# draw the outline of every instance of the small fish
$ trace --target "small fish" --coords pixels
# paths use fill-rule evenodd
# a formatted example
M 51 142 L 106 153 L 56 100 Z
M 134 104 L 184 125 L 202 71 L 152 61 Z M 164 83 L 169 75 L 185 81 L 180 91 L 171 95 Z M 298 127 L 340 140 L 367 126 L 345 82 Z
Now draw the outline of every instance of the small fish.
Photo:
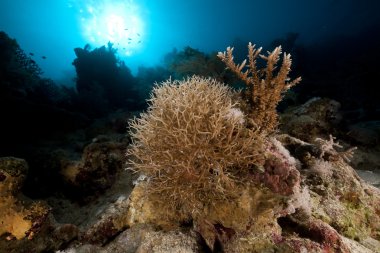
M 123 30 L 128 30 L 128 28 L 126 28 Z
M 34 53 L 29 53 L 29 55 L 34 56 Z
M 140 43 L 141 43 L 141 41 L 141 40 L 137 42 Z
M 132 40 L 132 38 L 128 38 L 128 40 Z
M 137 32 L 137 36 L 140 36 L 139 32 L 138 34 Z
M 42 56 L 42 59 L 46 59 L 47 57 L 46 56 Z

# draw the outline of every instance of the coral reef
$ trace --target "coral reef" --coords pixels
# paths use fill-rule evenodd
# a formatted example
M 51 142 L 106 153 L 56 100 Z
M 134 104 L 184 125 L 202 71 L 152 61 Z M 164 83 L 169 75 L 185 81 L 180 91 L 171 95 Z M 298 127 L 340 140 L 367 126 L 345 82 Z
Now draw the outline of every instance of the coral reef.
M 155 87 L 146 112 L 131 121 L 130 131 L 125 137 L 125 123 L 134 113 L 119 111 L 95 122 L 92 126 L 68 135 L 59 135 L 62 142 L 49 143 L 44 150 L 35 148 L 26 161 L 11 157 L 0 158 L 0 251 L 25 253 L 34 252 L 187 252 L 340 252 L 371 253 L 380 252 L 380 190 L 362 180 L 350 164 L 359 168 L 379 167 L 378 150 L 368 154 L 368 150 L 379 142 L 370 140 L 377 130 L 376 122 L 372 122 L 369 133 L 358 128 L 338 129 L 341 119 L 338 102 L 327 99 L 314 99 L 301 106 L 292 108 L 280 117 L 280 135 L 275 107 L 285 91 L 299 80 L 289 81 L 290 59 L 287 53 L 281 62 L 279 48 L 263 57 L 267 65 L 266 69 L 256 69 L 255 60 L 260 54 L 251 46 L 248 62 L 237 65 L 233 62 L 232 49 L 221 55 L 228 62 L 230 69 L 246 81 L 246 91 L 235 91 L 212 79 L 194 76 L 180 81 L 168 80 Z M 184 58 L 184 71 L 193 61 L 207 62 L 208 58 L 195 50 L 187 49 L 184 56 L 180 52 L 178 62 Z M 150 78 L 162 79 L 168 73 L 157 69 L 141 69 L 141 80 L 147 88 Z M 32 98 L 50 105 L 43 87 L 53 94 L 52 83 L 47 82 L 34 92 Z M 93 57 L 92 53 L 107 53 L 105 48 L 91 52 L 85 47 L 81 60 Z M 127 158 L 129 168 L 122 169 Z M 352 144 L 359 147 L 354 154 Z M 274 68 L 277 63 L 282 63 L 278 70 Z M 260 105 L 265 100 L 271 105 Z M 129 157 L 123 157 L 126 148 Z

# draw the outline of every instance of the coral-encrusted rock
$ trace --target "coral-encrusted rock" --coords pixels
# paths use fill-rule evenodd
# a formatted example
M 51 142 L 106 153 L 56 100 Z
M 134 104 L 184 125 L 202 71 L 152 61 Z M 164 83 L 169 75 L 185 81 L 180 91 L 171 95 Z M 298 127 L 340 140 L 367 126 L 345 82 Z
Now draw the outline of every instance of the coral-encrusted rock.
M 94 195 L 94 193 L 101 192 L 110 187 L 115 180 L 115 177 L 118 171 L 122 169 L 124 158 L 124 152 L 126 148 L 126 143 L 108 142 L 102 142 L 100 143 L 92 143 L 85 148 L 81 161 L 75 161 L 67 162 L 63 167 L 61 171 L 67 183 L 76 190 L 80 189 L 81 194 L 85 195 Z
M 303 178 L 304 183 L 308 186 L 311 198 L 311 208 L 312 212 L 310 220 L 319 220 L 317 223 L 324 227 L 331 226 L 340 236 L 344 236 L 357 241 L 374 252 L 379 252 L 380 248 L 369 246 L 365 243 L 367 240 L 380 242 L 380 190 L 364 182 L 358 175 L 352 167 L 347 164 L 343 157 L 344 153 L 337 152 L 335 157 L 321 158 L 316 153 L 310 152 L 307 164 L 304 164 L 304 168 L 300 170 Z M 303 148 L 313 146 L 312 144 L 293 139 L 293 141 L 286 141 L 291 150 L 294 150 L 295 155 L 299 155 L 301 162 L 305 157 L 299 152 L 295 150 L 312 150 L 309 148 Z M 309 219 L 306 229 L 311 232 L 314 222 L 310 223 Z M 338 251 L 334 250 L 333 252 L 350 252 L 348 251 Z M 324 226 L 321 222 L 325 222 Z M 326 244 L 321 243 L 326 247 Z
M 96 222 L 87 227 L 82 237 L 82 242 L 88 242 L 94 244 L 101 245 L 105 243 L 129 226 L 128 217 L 127 212 L 128 214 L 129 200 L 124 196 L 120 196 L 115 202 L 108 204 L 107 208 L 103 209 L 97 216 Z
M 249 244 L 249 249 L 253 249 L 251 243 L 257 243 L 255 249 L 263 249 L 269 245 L 273 245 L 272 240 L 264 235 L 281 233 L 281 229 L 277 224 L 276 220 L 283 212 L 287 205 L 284 197 L 273 193 L 268 189 L 253 184 L 241 189 L 241 195 L 235 200 L 217 201 L 215 205 L 206 207 L 203 213 L 190 218 L 193 224 L 193 229 L 202 236 L 209 248 L 213 249 L 220 244 L 224 247 L 235 248 L 233 252 L 241 252 L 237 250 L 249 242 L 239 240 L 244 237 L 248 234 L 257 235 Z M 142 182 L 136 186 L 131 195 L 128 216 L 128 222 L 131 227 L 139 226 L 139 224 L 153 224 L 157 227 L 166 231 L 171 231 L 177 229 L 182 224 L 189 223 L 188 217 L 182 217 L 174 211 L 169 212 L 156 196 L 147 196 L 144 185 L 147 182 Z
M 12 238 L 21 239 L 25 237 L 33 238 L 34 234 L 38 232 L 42 224 L 47 218 L 47 217 L 51 209 L 41 202 L 35 202 L 27 201 L 19 192 L 25 179 L 28 170 L 28 166 L 25 160 L 11 157 L 6 157 L 4 158 L 0 158 L 0 206 L 0 235 L 8 234 L 8 238 Z
M 293 250 L 290 252 L 341 252 L 343 253 L 350 252 L 348 246 L 344 242 L 342 236 L 333 228 L 321 220 L 311 219 L 304 223 L 300 222 L 288 221 L 287 220 L 288 224 L 282 224 L 283 227 L 289 226 L 287 229 L 291 228 L 291 232 L 295 232 L 299 235 L 296 236 L 285 229 L 283 235 L 284 240 L 279 243 L 282 247 L 288 246 Z
M 2 157 L 0 160 L 0 181 L 2 187 L 2 191 L 0 192 L 1 196 L 12 194 L 13 195 L 18 193 L 22 186 L 26 177 L 28 170 L 28 166 L 25 160 L 17 158 L 11 157 Z
M 20 191 L 28 170 L 28 166 L 25 160 L 12 157 L 4 157 L 0 159 L 0 246 L 1 252 L 40 252 L 44 250 L 56 250 L 63 244 L 68 242 L 78 236 L 78 230 L 75 226 L 68 224 L 57 224 L 51 214 L 51 208 L 44 203 L 39 201 L 33 201 L 23 195 Z
M 157 230 L 152 226 L 143 225 L 139 225 L 124 232 L 117 237 L 112 244 L 106 247 L 107 252 L 119 252 L 121 253 L 126 252 L 157 253 L 164 253 L 168 252 L 177 253 L 187 253 L 200 252 L 199 237 L 195 232 L 187 231 L 182 231 L 178 229 L 166 232 Z
M 339 165 L 335 164 L 331 166 L 332 172 L 332 176 L 321 181 L 317 180 L 313 175 L 308 175 L 308 179 L 311 191 L 314 195 L 313 200 L 314 216 L 323 220 L 332 226 L 341 234 L 352 239 L 359 241 L 366 239 L 368 237 L 372 237 L 377 240 L 380 240 L 380 208 L 380 191 L 362 181 L 353 169 L 347 165 Z
M 100 196 L 95 199 L 91 199 L 84 205 L 79 205 L 75 202 L 65 203 L 57 203 L 53 201 L 52 205 L 56 207 L 55 213 L 57 220 L 77 225 L 81 232 L 79 239 L 81 243 L 89 243 L 97 245 L 103 245 L 108 243 L 124 230 L 129 227 L 128 216 L 127 214 L 129 210 L 129 199 L 128 197 L 133 188 L 133 174 L 128 170 L 122 170 L 117 175 L 115 183 Z
M 129 197 L 128 209 L 127 218 L 127 222 L 128 226 L 133 226 L 137 224 L 154 224 L 158 227 L 163 228 L 167 230 L 176 227 L 180 226 L 181 222 L 185 222 L 187 217 L 179 217 L 177 213 L 171 212 L 165 208 L 160 200 L 157 196 L 151 195 L 146 194 L 146 182 L 139 182 L 135 187 Z

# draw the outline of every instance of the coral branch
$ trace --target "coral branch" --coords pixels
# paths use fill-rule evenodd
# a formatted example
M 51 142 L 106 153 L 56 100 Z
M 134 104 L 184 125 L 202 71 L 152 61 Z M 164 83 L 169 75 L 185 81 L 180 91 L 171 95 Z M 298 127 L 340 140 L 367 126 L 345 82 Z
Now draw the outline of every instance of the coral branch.
M 250 107 L 249 115 L 260 128 L 262 131 L 273 132 L 276 128 L 278 124 L 278 116 L 276 110 L 277 105 L 281 100 L 285 92 L 292 87 L 300 82 L 301 78 L 299 77 L 291 81 L 288 75 L 291 69 L 291 65 L 292 63 L 290 54 L 283 53 L 281 68 L 277 71 L 276 69 L 282 52 L 281 46 L 277 47 L 271 52 L 267 52 L 267 55 L 261 55 L 262 48 L 255 49 L 255 45 L 248 43 L 248 64 L 246 59 L 240 64 L 234 63 L 233 48 L 227 46 L 227 51 L 218 53 L 218 56 L 226 65 L 230 69 L 243 81 L 246 83 L 248 89 L 246 93 Z M 257 69 L 257 58 L 259 57 L 266 61 L 266 69 Z

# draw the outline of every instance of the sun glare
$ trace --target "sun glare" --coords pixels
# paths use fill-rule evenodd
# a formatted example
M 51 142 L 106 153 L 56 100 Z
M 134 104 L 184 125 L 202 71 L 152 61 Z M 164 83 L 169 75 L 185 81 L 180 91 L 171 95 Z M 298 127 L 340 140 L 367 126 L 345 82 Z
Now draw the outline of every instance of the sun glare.
M 78 6 L 82 31 L 84 37 L 88 40 L 90 44 L 97 47 L 100 46 L 105 45 L 109 42 L 113 43 L 113 47 L 118 49 L 118 53 L 122 55 L 130 55 L 137 51 L 143 45 L 144 25 L 140 16 L 139 15 L 139 7 L 135 4 L 133 0 L 117 0 L 113 1 L 101 0 L 92 0 L 90 1 L 83 1 L 81 6 Z

